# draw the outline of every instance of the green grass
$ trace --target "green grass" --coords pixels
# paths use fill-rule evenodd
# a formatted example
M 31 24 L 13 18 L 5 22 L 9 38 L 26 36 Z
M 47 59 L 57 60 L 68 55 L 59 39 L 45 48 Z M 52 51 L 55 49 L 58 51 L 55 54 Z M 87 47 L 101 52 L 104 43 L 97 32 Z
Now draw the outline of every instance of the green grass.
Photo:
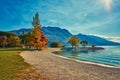
M 19 56 L 19 53 L 24 50 L 27 50 L 25 49 L 20 49 L 10 48 L 12 49 L 8 48 L 10 49 L 0 49 L 0 80 L 13 80 L 15 78 L 16 74 L 17 74 L 22 70 L 27 68 L 31 65 L 29 65 L 23 61 L 25 60 L 21 59 L 23 58 Z

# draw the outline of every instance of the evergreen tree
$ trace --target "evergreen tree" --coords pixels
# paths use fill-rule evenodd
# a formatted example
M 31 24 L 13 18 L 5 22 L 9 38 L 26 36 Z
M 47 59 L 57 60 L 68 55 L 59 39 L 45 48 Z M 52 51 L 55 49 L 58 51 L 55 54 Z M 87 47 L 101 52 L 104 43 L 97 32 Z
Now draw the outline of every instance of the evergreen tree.
M 54 48 L 59 47 L 64 47 L 62 44 L 56 41 L 54 41 L 50 43 L 50 47 Z
M 88 41 L 86 40 L 84 40 L 79 43 L 82 44 L 83 47 L 85 48 L 88 43 Z
M 26 37 L 24 33 L 24 31 L 22 31 L 19 37 L 21 40 L 21 44 L 24 45 L 25 43 L 25 37 Z
M 39 17 L 38 11 L 35 15 L 35 17 L 33 17 L 32 26 L 33 24 L 34 28 L 41 27 Z

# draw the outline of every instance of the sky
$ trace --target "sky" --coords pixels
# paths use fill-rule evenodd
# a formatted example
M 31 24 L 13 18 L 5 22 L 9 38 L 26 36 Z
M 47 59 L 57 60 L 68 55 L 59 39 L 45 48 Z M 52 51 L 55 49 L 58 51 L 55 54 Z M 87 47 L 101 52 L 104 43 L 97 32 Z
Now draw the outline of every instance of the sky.
M 117 37 L 117 40 L 120 36 L 120 0 L 0 0 L 0 30 L 6 31 L 19 29 L 24 28 L 32 28 L 31 21 L 32 23 L 32 19 L 36 12 L 38 12 L 40 16 L 40 22 L 42 26 L 50 26 L 63 28 L 67 29 L 73 34 L 77 34 L 81 33 L 86 34 L 91 34 L 103 36 L 112 37 Z

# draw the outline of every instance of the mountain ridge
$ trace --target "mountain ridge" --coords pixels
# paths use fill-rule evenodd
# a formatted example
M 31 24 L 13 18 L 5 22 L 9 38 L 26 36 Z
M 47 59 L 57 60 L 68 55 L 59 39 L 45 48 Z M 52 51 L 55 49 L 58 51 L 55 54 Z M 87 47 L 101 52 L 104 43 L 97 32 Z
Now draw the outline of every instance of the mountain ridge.
M 65 45 L 67 45 L 67 42 L 71 35 L 72 37 L 72 35 L 67 29 L 63 29 L 59 27 L 53 27 L 49 26 L 47 27 L 43 26 L 42 29 L 43 33 L 44 33 L 48 40 L 48 43 L 51 43 L 53 41 L 57 41 Z M 91 45 L 93 44 L 98 45 L 102 45 L 100 46 L 104 45 L 102 46 L 109 45 L 120 45 L 120 43 L 107 40 L 107 39 L 93 35 L 89 35 L 78 33 L 80 34 L 75 35 L 81 40 L 87 40 L 90 46 Z M 25 31 L 23 32 L 26 33 L 30 31 L 30 29 L 21 28 L 23 29 L 8 31 L 11 32 L 12 32 L 16 34 L 16 35 L 20 35 L 21 33 L 21 32 Z

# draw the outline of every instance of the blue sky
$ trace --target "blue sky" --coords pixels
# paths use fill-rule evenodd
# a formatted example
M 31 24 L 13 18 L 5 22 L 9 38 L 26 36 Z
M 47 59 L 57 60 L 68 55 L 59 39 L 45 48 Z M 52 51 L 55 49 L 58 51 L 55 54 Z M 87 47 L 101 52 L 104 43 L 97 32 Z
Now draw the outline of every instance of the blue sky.
M 116 37 L 120 37 L 120 1 L 118 0 L 0 0 L 0 30 L 8 31 L 22 28 L 32 28 L 31 22 L 33 17 L 36 12 L 38 12 L 40 16 L 40 22 L 42 26 L 58 26 L 58 27 L 67 29 L 73 34 L 83 33 L 86 34 L 94 34 L 103 36 Z

